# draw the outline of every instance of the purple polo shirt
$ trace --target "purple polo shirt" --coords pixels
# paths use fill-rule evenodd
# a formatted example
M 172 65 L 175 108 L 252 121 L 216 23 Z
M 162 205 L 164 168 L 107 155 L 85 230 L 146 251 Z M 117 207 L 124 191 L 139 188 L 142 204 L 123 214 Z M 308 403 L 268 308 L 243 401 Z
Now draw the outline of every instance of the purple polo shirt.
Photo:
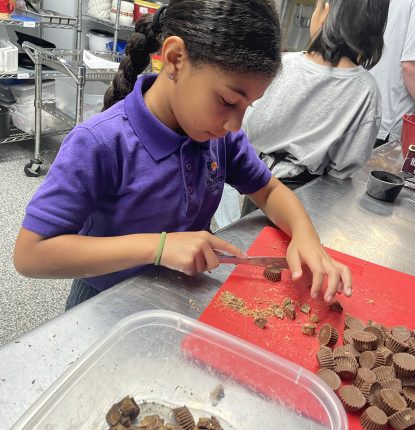
M 64 141 L 57 156 L 46 177 L 27 207 L 22 226 L 47 238 L 63 234 L 76 234 L 105 237 L 138 233 L 149 233 L 209 230 L 210 222 L 218 206 L 225 181 L 236 188 L 240 193 L 249 194 L 258 190 L 269 182 L 271 174 L 263 162 L 259 160 L 243 132 L 229 133 L 223 138 L 200 143 L 174 132 L 159 121 L 147 108 L 142 96 L 155 80 L 156 75 L 144 75 L 138 79 L 133 91 L 125 99 L 104 112 L 75 127 Z M 88 279 L 88 283 L 98 290 L 104 290 L 121 281 L 136 274 L 142 266 Z

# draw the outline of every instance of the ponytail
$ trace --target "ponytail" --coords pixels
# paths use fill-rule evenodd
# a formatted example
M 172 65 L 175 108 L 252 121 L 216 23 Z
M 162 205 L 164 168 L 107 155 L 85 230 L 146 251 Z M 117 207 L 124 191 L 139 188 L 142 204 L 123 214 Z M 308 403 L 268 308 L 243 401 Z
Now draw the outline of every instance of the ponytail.
M 166 6 L 162 6 L 155 15 L 143 15 L 137 22 L 135 26 L 135 31 L 130 37 L 125 50 L 125 55 L 113 80 L 111 85 L 105 93 L 103 111 L 107 109 L 119 101 L 123 100 L 133 89 L 138 76 L 147 68 L 150 63 L 150 54 L 157 52 L 161 44 L 162 26 L 164 22 L 163 18 Z

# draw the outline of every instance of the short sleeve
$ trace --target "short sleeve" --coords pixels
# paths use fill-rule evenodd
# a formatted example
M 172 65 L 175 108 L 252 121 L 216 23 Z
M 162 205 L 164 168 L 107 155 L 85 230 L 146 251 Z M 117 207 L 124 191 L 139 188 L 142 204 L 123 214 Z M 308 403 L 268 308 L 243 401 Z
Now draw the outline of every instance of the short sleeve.
M 88 128 L 79 125 L 69 134 L 63 143 L 57 156 L 43 182 L 27 206 L 26 213 L 22 224 L 24 228 L 46 237 L 52 237 L 62 234 L 75 234 L 79 232 L 87 219 L 94 209 L 101 196 L 108 192 L 110 185 L 111 165 L 114 165 L 115 158 L 108 147 L 97 140 Z
M 234 133 L 230 133 L 226 136 L 227 166 L 226 182 L 237 189 L 242 194 L 251 194 L 259 190 L 270 182 L 272 174 L 264 162 L 260 160 L 251 144 L 249 143 L 246 135 L 243 130 Z
M 415 61 L 415 1 L 413 1 L 411 6 L 411 10 L 409 19 L 408 28 L 404 45 L 401 58 L 401 61 Z

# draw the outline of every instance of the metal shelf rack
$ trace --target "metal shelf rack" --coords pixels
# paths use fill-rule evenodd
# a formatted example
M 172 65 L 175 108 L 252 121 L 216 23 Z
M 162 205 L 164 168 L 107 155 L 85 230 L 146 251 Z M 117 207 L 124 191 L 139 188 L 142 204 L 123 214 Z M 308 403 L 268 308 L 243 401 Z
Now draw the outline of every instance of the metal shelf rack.
M 35 147 L 34 156 L 25 167 L 25 173 L 29 176 L 39 176 L 40 168 L 43 163 L 40 153 L 41 129 L 41 112 L 44 110 L 54 116 L 63 121 L 71 128 L 83 120 L 83 112 L 84 90 L 86 81 L 111 81 L 117 71 L 114 69 L 89 69 L 83 61 L 84 50 L 52 49 L 45 49 L 25 41 L 22 46 L 25 51 L 35 64 Z M 55 100 L 42 100 L 42 67 L 45 65 L 65 76 L 69 76 L 75 81 L 77 89 L 76 94 L 76 109 L 75 118 L 72 118 L 56 108 Z M 101 52 L 87 51 L 98 57 L 110 61 L 119 63 L 125 54 L 110 52 Z
M 23 131 L 11 125 L 10 129 L 10 133 L 8 137 L 0 140 L 0 144 L 4 144 L 20 142 L 34 139 L 34 135 L 26 133 Z M 46 136 L 52 136 L 66 134 L 70 131 L 70 129 L 66 129 L 64 130 L 44 133 L 41 135 Z
M 114 29 L 114 35 L 113 52 L 117 51 L 116 50 L 119 32 L 121 30 L 134 31 L 135 25 L 129 26 L 123 26 L 119 24 L 119 20 L 121 5 L 121 0 L 117 0 L 117 6 L 116 19 L 115 24 L 110 21 L 94 17 L 88 14 L 84 14 L 84 16 L 93 21 L 104 25 L 113 29 Z M 78 15 L 78 21 L 80 21 L 80 15 Z M 82 12 L 78 7 L 78 12 Z

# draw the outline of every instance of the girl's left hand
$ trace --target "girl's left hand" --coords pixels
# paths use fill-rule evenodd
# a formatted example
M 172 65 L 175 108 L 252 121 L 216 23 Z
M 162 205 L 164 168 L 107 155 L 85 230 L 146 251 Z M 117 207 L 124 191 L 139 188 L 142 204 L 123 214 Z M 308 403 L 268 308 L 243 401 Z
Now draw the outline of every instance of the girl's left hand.
M 345 296 L 350 297 L 352 293 L 352 278 L 350 270 L 347 266 L 331 258 L 324 249 L 320 243 L 318 237 L 310 237 L 310 235 L 293 236 L 293 237 L 288 247 L 286 255 L 287 260 L 294 282 L 303 276 L 302 264 L 306 264 L 312 273 L 313 278 L 311 290 L 310 294 L 313 299 L 316 299 L 322 287 L 326 275 L 328 279 L 328 285 L 324 295 L 324 300 L 328 303 L 332 302 L 336 293 L 341 295 L 342 291 Z

